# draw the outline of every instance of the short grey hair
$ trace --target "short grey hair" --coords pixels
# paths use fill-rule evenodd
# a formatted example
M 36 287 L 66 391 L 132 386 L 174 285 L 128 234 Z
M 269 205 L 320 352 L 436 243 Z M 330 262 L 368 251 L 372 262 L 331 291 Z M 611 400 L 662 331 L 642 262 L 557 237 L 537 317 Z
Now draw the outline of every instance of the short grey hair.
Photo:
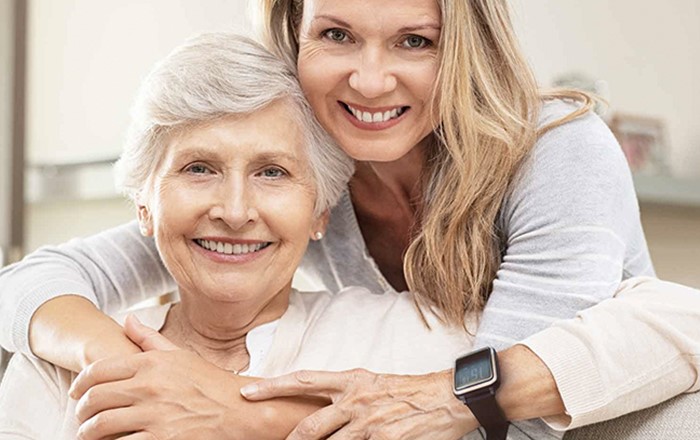
M 117 187 L 134 201 L 145 190 L 160 161 L 170 136 L 184 129 L 231 115 L 249 115 L 281 100 L 297 111 L 295 119 L 299 123 L 316 191 L 315 216 L 335 205 L 353 172 L 353 162 L 336 144 L 319 124 L 303 94 L 296 76 L 295 68 L 274 56 L 260 44 L 248 38 L 231 33 L 219 32 L 199 35 L 188 40 L 155 66 L 142 85 L 132 110 L 132 120 L 123 152 L 115 166 Z

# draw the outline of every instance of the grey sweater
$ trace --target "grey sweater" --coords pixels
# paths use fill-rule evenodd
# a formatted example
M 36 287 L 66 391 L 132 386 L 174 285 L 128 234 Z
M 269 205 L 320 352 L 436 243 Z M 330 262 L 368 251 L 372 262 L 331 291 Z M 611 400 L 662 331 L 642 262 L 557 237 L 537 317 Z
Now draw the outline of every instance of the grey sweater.
M 638 206 L 629 169 L 613 135 L 598 117 L 591 114 L 550 131 L 540 138 L 518 175 L 514 188 L 502 207 L 499 227 L 503 235 L 503 258 L 489 299 L 481 318 L 476 344 L 504 348 L 547 327 L 556 320 L 574 317 L 575 313 L 612 296 L 621 281 L 631 276 L 654 275 L 640 222 Z M 141 237 L 137 223 L 133 222 L 84 239 L 76 239 L 60 246 L 42 248 L 19 263 L 0 271 L 0 345 L 5 349 L 29 354 L 28 337 L 29 320 L 38 307 L 48 299 L 68 293 L 84 296 L 109 313 L 175 289 L 175 283 L 161 263 L 153 239 Z M 391 289 L 368 253 L 357 223 L 350 199 L 346 193 L 331 213 L 329 228 L 323 240 L 311 244 L 303 261 L 299 276 L 309 283 L 333 292 L 354 284 L 379 293 Z M 574 110 L 571 105 L 557 102 L 546 105 L 542 111 L 541 125 L 562 117 Z M 536 435 L 542 428 L 525 424 L 522 429 Z

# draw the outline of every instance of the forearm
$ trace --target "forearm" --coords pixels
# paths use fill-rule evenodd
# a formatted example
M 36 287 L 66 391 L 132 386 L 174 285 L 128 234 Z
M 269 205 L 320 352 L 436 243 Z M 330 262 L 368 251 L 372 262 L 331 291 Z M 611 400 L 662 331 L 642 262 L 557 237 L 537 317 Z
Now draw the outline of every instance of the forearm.
M 137 223 L 133 222 L 84 239 L 75 239 L 59 246 L 44 247 L 29 255 L 20 262 L 0 270 L 0 346 L 9 351 L 18 351 L 30 355 L 31 351 L 28 339 L 30 320 L 41 305 L 50 300 L 67 293 L 78 295 L 90 300 L 107 313 L 113 313 L 151 297 L 155 297 L 173 291 L 176 287 L 160 260 L 153 240 L 140 236 Z
M 566 416 L 547 418 L 546 422 L 557 429 L 566 429 L 606 420 L 660 403 L 680 393 L 700 389 L 698 374 L 700 370 L 700 291 L 650 278 L 628 280 L 622 284 L 615 297 L 581 313 L 577 318 L 558 322 L 550 328 L 523 341 L 547 366 L 556 382 L 566 409 Z
M 126 337 L 121 326 L 97 309 L 90 301 L 76 295 L 65 295 L 50 300 L 37 309 L 30 322 L 29 335 L 29 342 L 32 352 L 38 357 L 66 369 L 77 372 L 96 360 L 113 356 L 137 353 L 142 351 Z
M 565 408 L 554 378 L 545 363 L 527 347 L 517 345 L 498 353 L 499 365 L 501 372 L 501 385 L 496 395 L 497 400 L 508 420 L 514 421 L 545 417 L 564 413 Z

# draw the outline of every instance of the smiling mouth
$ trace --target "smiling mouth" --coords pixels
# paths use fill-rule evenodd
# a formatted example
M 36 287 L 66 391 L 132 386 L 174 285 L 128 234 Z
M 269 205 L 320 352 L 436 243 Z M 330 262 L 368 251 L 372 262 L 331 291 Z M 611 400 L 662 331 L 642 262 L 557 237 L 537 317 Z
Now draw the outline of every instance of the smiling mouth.
M 210 251 L 226 255 L 243 255 L 257 252 L 271 245 L 271 242 L 263 242 L 255 244 L 234 244 L 214 241 L 210 240 L 194 239 L 194 243 L 203 248 Z
M 411 107 L 407 106 L 399 106 L 392 109 L 381 112 L 370 112 L 357 109 L 343 102 L 338 101 L 341 106 L 350 114 L 355 117 L 359 121 L 365 123 L 378 123 L 387 122 L 391 120 L 399 118 L 402 115 Z

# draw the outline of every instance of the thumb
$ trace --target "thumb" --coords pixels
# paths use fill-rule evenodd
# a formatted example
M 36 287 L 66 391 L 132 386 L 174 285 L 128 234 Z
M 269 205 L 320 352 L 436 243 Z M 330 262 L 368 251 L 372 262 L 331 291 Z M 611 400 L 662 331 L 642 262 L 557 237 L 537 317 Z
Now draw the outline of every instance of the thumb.
M 127 337 L 144 351 L 151 351 L 155 350 L 166 351 L 178 350 L 179 348 L 164 336 L 157 331 L 141 323 L 135 315 L 131 314 L 127 316 L 124 327 Z

